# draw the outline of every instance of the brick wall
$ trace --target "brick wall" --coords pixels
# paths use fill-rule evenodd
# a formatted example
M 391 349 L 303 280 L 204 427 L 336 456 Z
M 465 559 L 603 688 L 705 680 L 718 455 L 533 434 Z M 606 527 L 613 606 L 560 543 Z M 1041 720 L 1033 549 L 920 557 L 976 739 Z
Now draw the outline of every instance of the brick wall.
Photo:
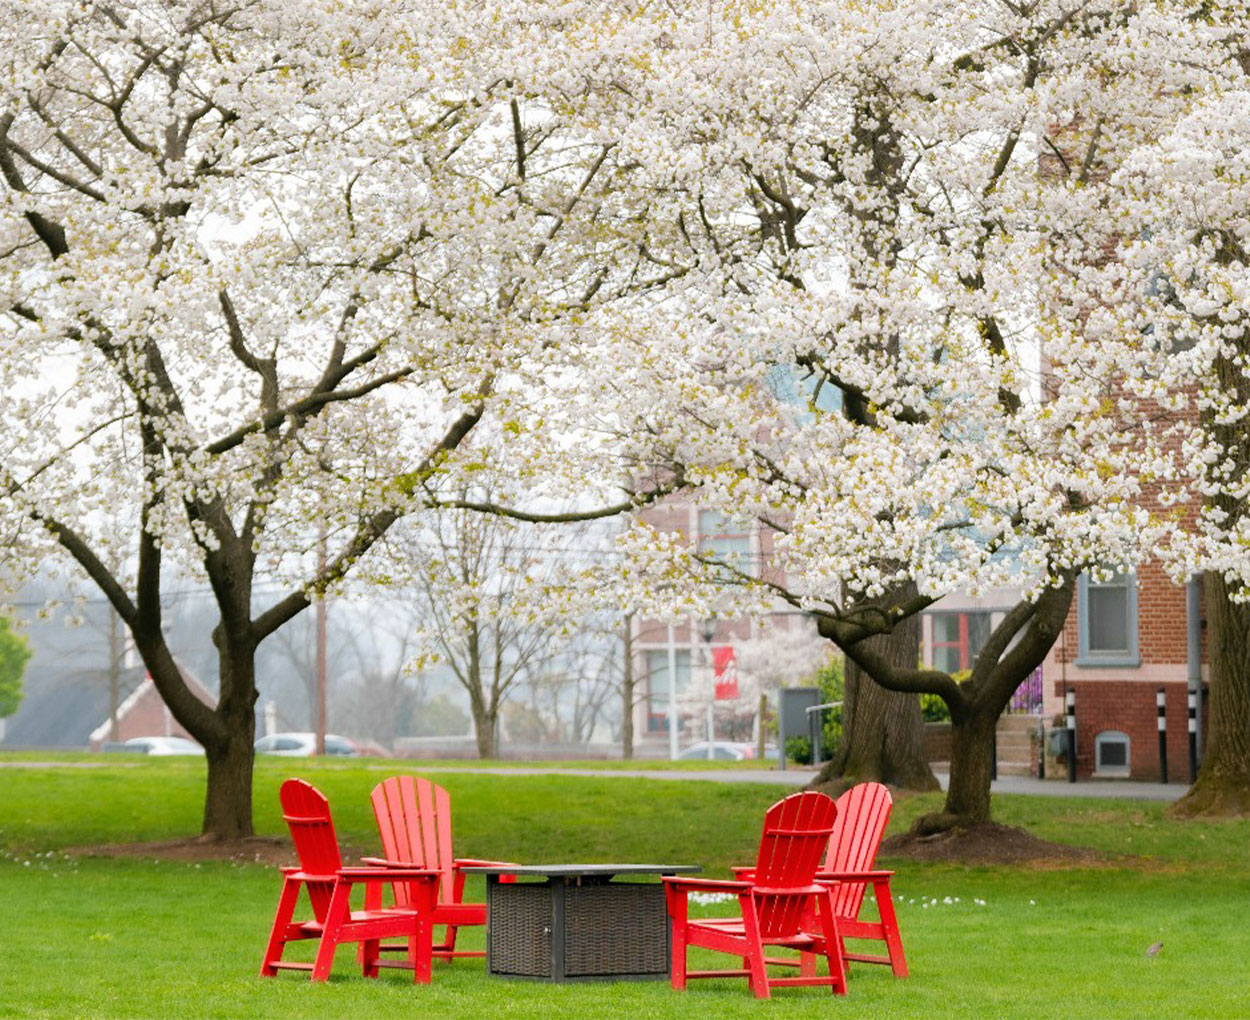
M 1174 584 L 1157 562 L 1147 562 L 1137 569 L 1137 623 L 1140 666 L 1078 666 L 1078 606 L 1075 598 L 1063 632 L 1044 664 L 1047 716 L 1062 715 L 1064 686 L 1077 691 L 1078 777 L 1091 777 L 1095 763 L 1095 735 L 1108 729 L 1125 733 L 1130 739 L 1130 778 L 1156 782 L 1160 777 L 1156 704 L 1156 692 L 1161 686 L 1166 692 L 1169 781 L 1184 781 L 1189 779 L 1187 706 L 1188 650 L 1188 612 L 1185 586 Z M 1207 636 L 1203 620 L 1200 655 L 1205 669 Z
M 1122 680 L 1097 679 L 1086 681 L 1069 679 L 1069 688 L 1076 692 L 1077 751 L 1077 778 L 1092 778 L 1095 764 L 1095 738 L 1098 733 L 1112 729 L 1126 734 L 1130 741 L 1129 778 L 1147 781 L 1159 781 L 1160 777 L 1156 698 L 1160 686 L 1166 691 L 1168 770 L 1171 783 L 1189 779 L 1187 685 L 1184 681 L 1159 684 L 1130 679 Z M 1053 693 L 1062 698 L 1062 684 L 1055 682 Z

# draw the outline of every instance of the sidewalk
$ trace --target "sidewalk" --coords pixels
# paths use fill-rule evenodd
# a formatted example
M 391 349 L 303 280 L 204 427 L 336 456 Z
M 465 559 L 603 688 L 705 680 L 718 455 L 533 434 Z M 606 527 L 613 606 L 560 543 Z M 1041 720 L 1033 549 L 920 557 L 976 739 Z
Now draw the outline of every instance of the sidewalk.
M 1100 780 L 1080 780 L 1073 784 L 1064 779 L 1052 780 L 1040 780 L 1030 777 L 1004 776 L 992 782 L 991 791 L 996 794 L 1021 794 L 1057 797 L 1117 798 L 1168 802 L 1177 800 L 1190 789 L 1186 783 L 1171 783 L 1167 784 L 1121 780 L 1116 781 Z M 943 773 L 935 773 L 944 791 L 947 787 L 949 776 Z
M 629 778 L 675 781 L 704 781 L 726 783 L 760 783 L 798 787 L 806 785 L 816 773 L 812 768 L 792 767 L 784 771 L 773 769 L 740 769 L 706 770 L 555 768 L 543 766 L 521 766 L 505 768 L 475 768 L 458 766 L 422 768 L 423 773 L 446 772 L 468 772 L 504 775 L 567 775 L 584 777 Z M 991 786 L 992 793 L 1078 798 L 1116 798 L 1159 801 L 1178 800 L 1190 788 L 1184 783 L 1166 784 L 1130 781 L 1082 780 L 1074 784 L 1063 780 L 1039 780 L 1034 778 L 1013 776 L 996 779 Z M 943 790 L 948 786 L 948 773 L 935 772 Z

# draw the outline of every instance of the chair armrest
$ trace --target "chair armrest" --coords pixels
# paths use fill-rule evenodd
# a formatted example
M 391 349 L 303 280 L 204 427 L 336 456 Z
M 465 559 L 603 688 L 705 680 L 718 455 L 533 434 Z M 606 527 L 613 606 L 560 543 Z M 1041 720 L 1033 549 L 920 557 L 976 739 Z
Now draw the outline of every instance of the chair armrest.
M 300 881 L 310 883 L 334 883 L 338 878 L 337 872 L 321 873 L 306 872 L 301 868 L 282 868 L 284 876 Z
M 751 887 L 755 893 L 765 896 L 775 896 L 825 894 L 829 889 L 829 885 L 816 882 L 807 886 L 784 886 L 778 887 L 756 886 L 752 885 Z
M 840 872 L 818 871 L 816 877 L 818 881 L 863 882 L 880 881 L 892 877 L 895 873 L 891 871 L 862 871 Z
M 341 880 L 349 883 L 360 882 L 383 882 L 416 881 L 420 880 L 435 881 L 442 876 L 440 872 L 408 866 L 402 867 L 351 867 L 339 869 L 335 876 Z
M 753 881 L 755 870 L 754 866 L 736 866 L 732 868 L 735 880 L 742 881 Z
M 750 890 L 753 886 L 751 882 L 743 881 L 691 878 L 676 876 L 660 876 L 664 885 L 678 891 L 716 891 L 732 893 L 739 893 Z
M 366 856 L 360 859 L 364 864 L 374 868 L 384 868 L 388 869 L 395 868 L 407 869 L 428 870 L 413 862 Z

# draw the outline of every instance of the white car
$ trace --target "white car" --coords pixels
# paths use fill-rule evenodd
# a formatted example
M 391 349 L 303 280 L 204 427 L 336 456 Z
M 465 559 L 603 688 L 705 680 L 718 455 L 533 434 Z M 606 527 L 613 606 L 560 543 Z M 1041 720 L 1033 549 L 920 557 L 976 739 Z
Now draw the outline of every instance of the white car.
M 723 741 L 714 741 L 712 760 L 731 761 L 752 760 L 757 758 L 757 746 L 752 743 Z M 678 755 L 678 760 L 708 760 L 708 743 L 704 741 L 691 745 Z M 779 758 L 776 745 L 768 745 L 765 749 L 765 759 L 775 761 Z
M 254 748 L 257 753 L 285 756 L 295 756 L 306 757 L 314 755 L 316 744 L 316 734 L 309 732 L 289 732 L 271 734 L 261 738 L 255 742 Z M 355 745 L 347 738 L 327 733 L 325 739 L 326 754 L 332 756 L 357 756 L 359 752 Z
M 749 756 L 741 745 L 724 741 L 715 741 L 712 745 L 711 760 L 730 761 L 739 761 L 744 760 Z M 704 741 L 692 745 L 681 752 L 678 756 L 678 760 L 709 760 L 708 743 Z
M 184 755 L 204 755 L 204 749 L 198 743 L 182 737 L 172 736 L 151 736 L 149 737 L 133 737 L 123 742 L 118 749 L 126 752 L 143 753 L 153 756 Z

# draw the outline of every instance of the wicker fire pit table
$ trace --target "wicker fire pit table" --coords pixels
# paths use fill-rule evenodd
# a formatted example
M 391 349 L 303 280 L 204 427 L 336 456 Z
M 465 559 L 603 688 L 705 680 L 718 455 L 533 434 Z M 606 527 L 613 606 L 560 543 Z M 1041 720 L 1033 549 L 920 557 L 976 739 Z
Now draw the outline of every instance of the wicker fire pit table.
M 462 871 L 487 875 L 487 969 L 490 974 L 560 981 L 599 979 L 664 979 L 670 975 L 670 929 L 662 883 L 612 880 L 619 877 L 671 875 L 701 871 L 698 866 L 637 864 L 557 864 L 503 867 L 464 867 Z M 515 882 L 500 882 L 503 875 L 515 876 Z

